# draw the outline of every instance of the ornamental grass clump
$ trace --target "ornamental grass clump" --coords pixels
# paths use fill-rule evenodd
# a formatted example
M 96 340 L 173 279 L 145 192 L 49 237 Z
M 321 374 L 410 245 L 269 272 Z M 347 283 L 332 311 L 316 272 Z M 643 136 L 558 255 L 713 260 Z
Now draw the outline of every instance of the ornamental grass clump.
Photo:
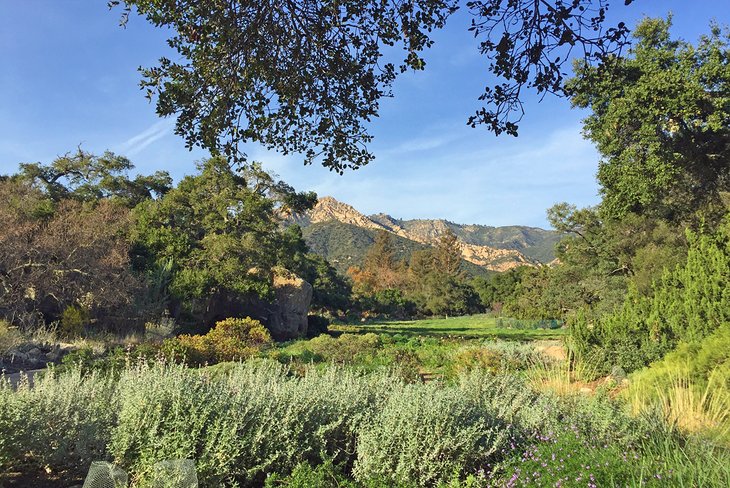
M 635 414 L 657 408 L 665 419 L 685 432 L 701 435 L 730 447 L 730 322 L 721 326 L 712 334 L 698 342 L 683 342 L 673 351 L 660 360 L 653 363 L 648 367 L 631 375 L 629 388 L 622 395 L 628 400 Z
M 656 412 L 670 425 L 675 426 L 684 433 L 699 435 L 726 447 L 730 447 L 730 397 L 726 386 L 720 380 L 719 368 L 716 373 L 711 375 L 707 383 L 695 383 L 688 373 L 679 370 L 674 376 L 660 378 L 665 382 L 669 382 L 668 386 L 657 387 L 653 385 L 637 382 L 626 394 L 634 414 L 643 414 L 647 412 Z

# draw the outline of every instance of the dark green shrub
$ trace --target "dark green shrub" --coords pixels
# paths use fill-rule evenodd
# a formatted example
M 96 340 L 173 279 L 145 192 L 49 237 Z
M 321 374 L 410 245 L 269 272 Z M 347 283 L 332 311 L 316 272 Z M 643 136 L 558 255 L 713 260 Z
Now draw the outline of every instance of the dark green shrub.
M 88 310 L 80 306 L 72 305 L 65 308 L 61 316 L 59 331 L 63 337 L 70 338 L 75 338 L 81 336 L 84 332 L 86 327 L 89 325 L 91 316 Z
M 723 324 L 730 322 L 730 254 L 730 217 L 714 235 L 687 233 L 690 245 L 686 263 L 673 270 L 666 270 L 662 278 L 653 286 L 653 296 L 646 296 L 639 293 L 635 286 L 630 287 L 622 306 L 614 312 L 606 315 L 596 316 L 583 312 L 576 315 L 570 323 L 570 346 L 580 360 L 591 362 L 600 374 L 608 374 L 614 366 L 619 366 L 628 372 L 637 370 L 660 358 L 675 347 L 680 341 L 695 342 L 702 340 Z
M 289 476 L 282 476 L 275 474 L 267 477 L 264 487 L 269 488 L 285 487 L 286 488 L 310 488 L 314 487 L 323 488 L 357 488 L 362 486 L 346 476 L 329 461 L 314 467 L 307 463 L 298 464 Z
M 84 347 L 67 353 L 61 360 L 62 365 L 67 366 L 77 367 L 85 371 L 93 369 L 94 365 L 99 358 L 94 352 L 91 347 Z
M 330 321 L 325 317 L 319 315 L 309 314 L 308 317 L 307 337 L 310 338 L 316 337 L 322 334 L 327 334 Z
M 405 297 L 402 291 L 398 289 L 386 289 L 375 292 L 371 299 L 372 300 L 371 307 L 377 313 L 384 314 L 389 316 L 408 317 L 415 315 L 416 311 L 416 307 L 415 303 Z

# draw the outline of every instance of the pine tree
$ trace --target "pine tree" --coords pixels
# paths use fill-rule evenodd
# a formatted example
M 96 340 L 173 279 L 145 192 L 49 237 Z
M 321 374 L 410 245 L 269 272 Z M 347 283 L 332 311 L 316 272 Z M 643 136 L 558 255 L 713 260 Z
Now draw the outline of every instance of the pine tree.
M 632 284 L 622 306 L 613 313 L 599 317 L 592 317 L 586 313 L 578 314 L 571 323 L 571 347 L 581 358 L 594 362 L 601 372 L 608 372 L 614 366 L 618 365 L 628 372 L 641 368 L 660 358 L 680 342 L 695 343 L 710 335 L 723 324 L 730 323 L 730 213 L 716 233 L 698 234 L 688 231 L 688 238 L 690 246 L 686 263 L 671 270 L 667 269 L 661 279 L 654 284 L 652 296 L 641 295 Z
M 446 276 L 456 278 L 463 278 L 462 262 L 461 245 L 456 236 L 450 229 L 439 238 L 436 248 L 435 258 L 436 262 L 436 267 L 439 272 Z

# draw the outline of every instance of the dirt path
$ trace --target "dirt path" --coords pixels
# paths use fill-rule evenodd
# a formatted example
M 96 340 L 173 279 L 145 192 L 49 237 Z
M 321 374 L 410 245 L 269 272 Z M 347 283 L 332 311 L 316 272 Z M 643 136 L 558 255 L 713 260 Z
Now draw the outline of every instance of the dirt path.
M 553 359 L 560 361 L 565 361 L 567 358 L 567 351 L 565 346 L 562 341 L 548 340 L 544 340 L 540 341 L 535 341 L 534 346 L 535 350 Z
M 22 372 L 9 374 L 3 376 L 9 380 L 12 387 L 16 389 L 20 382 L 23 375 L 27 375 L 29 384 L 32 388 L 34 382 L 34 378 L 37 373 L 47 370 L 44 368 Z

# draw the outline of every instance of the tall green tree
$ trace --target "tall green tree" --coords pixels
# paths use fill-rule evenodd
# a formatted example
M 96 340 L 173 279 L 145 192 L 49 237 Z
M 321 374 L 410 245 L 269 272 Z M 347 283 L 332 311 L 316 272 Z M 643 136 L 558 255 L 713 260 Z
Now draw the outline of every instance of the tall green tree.
M 529 267 L 521 266 L 503 272 L 497 273 L 487 277 L 476 277 L 471 282 L 472 286 L 478 294 L 483 305 L 487 308 L 497 312 L 501 311 L 504 304 L 512 299 L 518 285 L 522 281 L 522 276 Z
M 641 297 L 654 294 L 653 282 L 661 278 L 664 268 L 682 264 L 688 251 L 684 231 L 686 225 L 697 227 L 704 220 L 711 228 L 724 213 L 723 194 L 728 190 L 730 167 L 730 52 L 727 38 L 716 27 L 695 46 L 670 38 L 670 20 L 646 19 L 637 26 L 635 33 L 637 42 L 626 57 L 607 58 L 598 68 L 579 62 L 576 71 L 578 75 L 566 84 L 575 106 L 591 109 L 591 114 L 584 122 L 585 135 L 595 143 L 601 155 L 598 178 L 604 200 L 596 207 L 580 209 L 565 203 L 556 205 L 548 211 L 548 218 L 554 228 L 565 235 L 555 250 L 560 265 L 532 284 L 523 283 L 519 310 L 527 314 L 531 303 L 563 303 L 562 309 L 569 314 L 584 306 L 601 315 L 621 306 L 630 287 Z
M 562 202 L 548 210 L 548 219 L 554 228 L 566 236 L 556 245 L 556 255 L 561 264 L 559 269 L 571 278 L 567 286 L 578 286 L 583 288 L 584 301 L 580 304 L 597 305 L 604 309 L 609 310 L 622 301 L 629 282 L 633 283 L 641 294 L 650 294 L 653 281 L 660 278 L 665 267 L 673 267 L 683 261 L 687 249 L 682 226 L 653 216 L 630 213 L 620 218 L 612 218 L 602 206 L 580 209 Z
M 575 106 L 591 109 L 591 115 L 584 120 L 584 134 L 595 143 L 602 157 L 599 164 L 598 179 L 603 197 L 602 207 L 609 217 L 621 218 L 631 212 L 680 222 L 699 209 L 709 205 L 721 208 L 719 195 L 730 190 L 730 37 L 716 26 L 695 45 L 670 37 L 671 19 L 645 19 L 633 31 L 636 42 L 626 57 L 609 58 L 596 67 L 580 61 L 576 67 L 577 76 L 568 82 L 567 89 Z
M 256 165 L 235 172 L 222 157 L 213 157 L 199 164 L 199 175 L 184 177 L 177 187 L 158 200 L 145 201 L 134 209 L 135 222 L 136 260 L 140 267 L 149 271 L 172 264 L 169 288 L 180 313 L 188 313 L 193 318 L 199 317 L 219 304 L 251 297 L 269 298 L 271 291 L 271 275 L 281 248 L 291 249 L 291 242 L 282 235 L 278 211 L 293 201 L 312 205 L 314 200 L 306 195 L 289 195 L 290 187 L 279 183 L 267 175 Z
M 461 245 L 456 235 L 449 228 L 439 239 L 436 245 L 435 260 L 435 269 L 444 276 L 452 277 L 458 279 L 464 279 L 464 274 L 462 264 L 462 260 Z
M 462 268 L 461 245 L 453 232 L 449 231 L 440 237 L 433 249 L 416 252 L 412 256 L 409 268 L 409 295 L 419 306 L 423 310 L 434 315 L 462 315 L 475 312 L 480 308 L 479 296 L 467 281 Z
M 688 231 L 690 245 L 686 261 L 672 270 L 668 269 L 654 285 L 654 292 L 649 296 L 639 294 L 636 286 L 630 286 L 625 302 L 614 313 L 598 316 L 588 313 L 581 314 L 571 323 L 571 346 L 580 357 L 591 361 L 604 372 L 617 365 L 629 371 L 641 368 L 658 359 L 677 345 L 679 341 L 696 342 L 708 336 L 721 326 L 730 322 L 730 214 L 717 231 L 698 234 Z

